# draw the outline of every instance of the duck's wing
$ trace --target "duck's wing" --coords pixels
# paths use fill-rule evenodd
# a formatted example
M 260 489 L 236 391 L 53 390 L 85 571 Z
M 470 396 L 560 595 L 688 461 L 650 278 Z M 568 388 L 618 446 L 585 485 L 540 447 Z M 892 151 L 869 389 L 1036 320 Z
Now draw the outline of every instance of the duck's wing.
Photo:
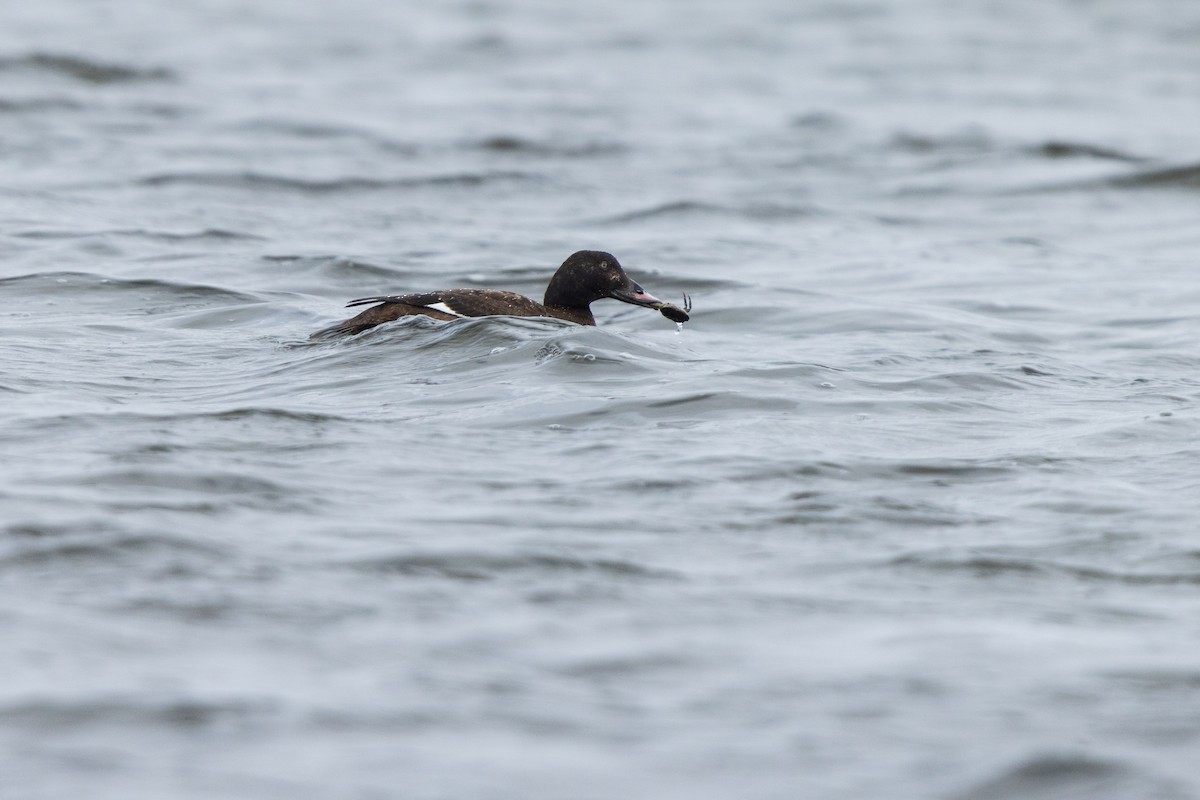
M 430 302 L 436 302 L 436 297 L 442 293 L 436 292 L 429 293 L 364 297 L 349 301 L 345 307 L 351 307 L 379 303 L 384 303 L 414 305 L 425 305 Z
M 419 315 L 447 321 L 459 318 L 499 315 L 528 316 L 553 316 L 545 306 L 521 295 L 507 291 L 472 289 L 454 289 L 415 294 L 365 297 L 350 301 L 346 307 L 375 304 L 351 319 L 314 333 L 311 338 L 323 338 L 328 336 L 356 334 L 380 324 L 407 316 Z
M 347 307 L 375 303 L 389 305 L 404 305 L 427 309 L 456 317 L 473 317 L 499 315 L 526 316 L 550 316 L 545 306 L 522 295 L 510 291 L 475 289 L 453 289 L 417 294 L 367 297 L 351 301 Z

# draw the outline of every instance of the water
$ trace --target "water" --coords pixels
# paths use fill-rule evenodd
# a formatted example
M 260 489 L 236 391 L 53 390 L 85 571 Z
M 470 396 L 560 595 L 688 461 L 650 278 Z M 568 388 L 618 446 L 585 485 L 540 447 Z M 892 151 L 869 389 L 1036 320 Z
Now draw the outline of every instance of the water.
M 0 518 L 1 760 L 5 798 L 725 798 L 1198 798 L 1199 402 L 1200 8 L 1180 2 L 748 3 L 343 3 L 308 8 L 275 1 L 191 4 L 50 0 L 0 11 Z M 553 267 L 578 248 L 609 249 L 652 294 L 696 300 L 685 330 L 642 308 L 599 302 L 595 330 L 547 320 L 403 321 L 342 342 L 308 343 L 308 333 L 343 318 L 350 297 L 458 286 L 492 286 L 539 296 Z

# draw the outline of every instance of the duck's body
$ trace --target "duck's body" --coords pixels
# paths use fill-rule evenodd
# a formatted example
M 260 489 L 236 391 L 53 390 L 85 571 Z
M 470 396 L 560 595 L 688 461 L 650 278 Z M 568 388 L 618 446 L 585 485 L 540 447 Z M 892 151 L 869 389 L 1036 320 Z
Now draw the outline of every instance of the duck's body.
M 511 291 L 463 288 L 404 295 L 366 297 L 351 301 L 348 306 L 376 304 L 350 319 L 312 334 L 312 338 L 334 335 L 353 335 L 401 317 L 421 315 L 441 320 L 498 315 L 556 318 L 583 325 L 596 325 L 589 304 L 604 297 L 656 309 L 678 322 L 687 321 L 687 313 L 648 294 L 626 274 L 614 256 L 600 251 L 579 251 L 567 259 L 550 280 L 542 304 Z

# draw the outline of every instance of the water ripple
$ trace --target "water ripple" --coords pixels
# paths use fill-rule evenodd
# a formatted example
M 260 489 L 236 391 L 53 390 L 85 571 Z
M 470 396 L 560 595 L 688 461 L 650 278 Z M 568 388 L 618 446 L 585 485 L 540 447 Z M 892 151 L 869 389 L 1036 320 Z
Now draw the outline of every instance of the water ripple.
M 467 147 L 494 153 L 541 157 L 574 158 L 588 158 L 618 155 L 629 150 L 625 145 L 614 142 L 588 142 L 577 144 L 566 144 L 558 142 L 544 142 L 513 135 L 498 135 L 467 143 Z
M 628 561 L 600 558 L 584 558 L 545 553 L 490 554 L 475 552 L 452 552 L 448 553 L 407 553 L 381 556 L 353 561 L 350 566 L 358 570 L 406 575 L 431 575 L 469 581 L 492 579 L 508 573 L 530 572 L 537 574 L 550 574 L 559 572 L 586 573 L 620 579 L 667 579 L 677 577 L 672 572 L 656 568 L 650 568 Z
M 73 312 L 84 306 L 112 308 L 114 299 L 126 299 L 142 307 L 148 301 L 170 305 L 156 307 L 158 312 L 177 310 L 183 305 L 229 305 L 261 303 L 263 299 L 253 294 L 212 285 L 192 284 L 157 278 L 116 278 L 93 273 L 52 271 L 0 278 L 0 287 L 15 297 L 35 298 L 41 301 L 71 302 Z
M 30 539 L 16 546 L 9 543 L 0 554 L 0 569 L 26 569 L 35 565 L 40 567 L 85 562 L 124 562 L 131 560 L 159 559 L 166 555 L 193 564 L 198 560 L 212 560 L 225 558 L 228 552 L 214 544 L 162 534 L 137 534 L 123 533 L 102 523 L 93 527 L 86 536 L 78 534 L 82 526 L 48 526 L 37 524 L 19 524 L 7 526 L 5 534 Z
M 146 68 L 103 62 L 77 56 L 47 53 L 35 53 L 21 57 L 0 58 L 0 70 L 26 70 L 64 76 L 85 83 L 99 85 L 133 82 L 172 80 L 175 76 L 173 71 L 162 67 Z
M 262 191 L 283 191 L 319 194 L 353 192 L 370 192 L 397 189 L 426 188 L 476 188 L 487 184 L 532 183 L 541 182 L 543 177 L 532 173 L 509 171 L 475 172 L 399 178 L 348 177 L 329 179 L 312 179 L 248 171 L 231 173 L 206 172 L 186 173 L 162 173 L 141 177 L 134 182 L 138 185 L 149 187 L 193 186 Z
M 263 701 L 243 701 L 163 700 L 157 702 L 142 695 L 125 698 L 83 699 L 77 701 L 53 700 L 10 702 L 0 706 L 0 722 L 25 726 L 45 731 L 67 731 L 94 726 L 152 725 L 172 729 L 193 729 L 222 723 L 243 722 L 274 709 L 273 704 Z
M 1052 579 L 1057 576 L 1067 576 L 1086 583 L 1101 584 L 1111 583 L 1138 586 L 1200 585 L 1200 572 L 1152 573 L 1114 570 L 1029 557 L 982 555 L 953 557 L 919 554 L 899 556 L 891 562 L 894 566 L 915 567 L 937 572 L 964 573 L 975 576 L 1001 579 L 1011 575 L 1029 575 Z
M 1182 800 L 1189 795 L 1170 781 L 1119 761 L 1085 754 L 1066 754 L 1049 753 L 1034 755 L 1016 764 L 1004 768 L 995 776 L 957 795 L 964 800 L 1025 800 L 1029 798 L 1073 798 L 1096 797 L 1157 798 L 1164 800 Z
M 793 220 L 825 213 L 820 209 L 811 206 L 751 204 L 738 207 L 691 200 L 682 200 L 618 214 L 590 221 L 596 225 L 620 225 L 666 218 L 671 219 L 708 216 L 719 217 L 741 217 L 760 220 Z

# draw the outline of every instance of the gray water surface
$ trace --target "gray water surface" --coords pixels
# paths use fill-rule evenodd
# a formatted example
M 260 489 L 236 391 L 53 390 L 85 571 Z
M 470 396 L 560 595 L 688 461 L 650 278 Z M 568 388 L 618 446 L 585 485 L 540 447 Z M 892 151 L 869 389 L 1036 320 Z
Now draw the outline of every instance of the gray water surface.
M 4 798 L 948 798 L 1200 798 L 1200 348 L 1200 6 L 1176 1 L 917 2 L 381 3 L 358 0 L 310 7 L 273 0 L 177 4 L 48 0 L 0 10 L 0 772 Z M 600 301 L 595 329 L 541 319 L 404 320 L 343 341 L 308 342 L 352 297 L 460 286 L 500 287 L 538 297 L 557 264 L 579 248 L 611 250 L 650 293 L 696 300 L 684 330 L 642 308 Z

